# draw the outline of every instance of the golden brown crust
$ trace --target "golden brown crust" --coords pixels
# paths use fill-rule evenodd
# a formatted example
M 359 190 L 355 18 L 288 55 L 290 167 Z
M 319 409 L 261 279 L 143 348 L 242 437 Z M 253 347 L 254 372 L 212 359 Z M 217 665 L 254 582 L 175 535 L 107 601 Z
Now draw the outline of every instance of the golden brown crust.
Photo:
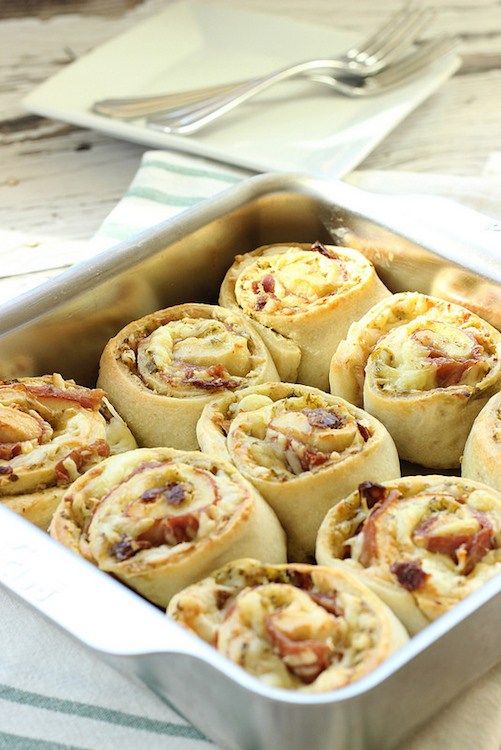
M 0 383 L 0 495 L 2 503 L 45 530 L 65 490 L 75 478 L 110 454 L 136 447 L 132 434 L 105 398 L 103 391 L 84 388 L 56 374 L 35 378 L 26 378 Z
M 400 468 L 396 449 L 386 429 L 374 418 L 341 399 L 307 386 L 282 383 L 270 383 L 246 389 L 237 394 L 225 396 L 205 408 L 197 426 L 199 444 L 208 454 L 231 460 L 246 478 L 251 481 L 276 512 L 287 533 L 290 560 L 304 561 L 313 555 L 318 528 L 329 508 L 365 480 L 380 481 L 400 476 Z
M 412 634 L 445 612 L 501 570 L 501 494 L 483 484 L 455 477 L 430 475 L 404 478 L 376 485 L 367 483 L 342 501 L 327 514 L 318 534 L 316 554 L 318 563 L 349 570 L 387 603 Z
M 360 253 L 350 248 L 327 246 L 321 244 L 284 243 L 260 247 L 252 252 L 236 257 L 222 284 L 219 302 L 225 307 L 243 312 L 251 321 L 262 337 L 273 357 L 282 380 L 302 383 L 324 389 L 328 388 L 328 370 L 332 353 L 352 322 L 389 293 L 377 276 L 371 263 Z
M 250 554 L 272 562 L 283 562 L 285 558 L 285 538 L 276 516 L 254 489 L 232 465 L 197 452 L 186 452 L 168 448 L 134 450 L 108 459 L 75 482 L 65 495 L 54 517 L 50 530 L 53 537 L 104 570 L 111 573 L 154 603 L 165 607 L 173 594 L 206 574 L 217 565 L 243 554 Z
M 461 463 L 461 472 L 463 477 L 484 483 L 496 489 L 501 491 L 501 392 L 491 398 L 484 407 L 475 420 L 472 427 L 466 443 Z
M 333 690 L 349 684 L 365 675 L 407 641 L 407 633 L 391 612 L 378 598 L 346 572 L 318 566 L 296 564 L 278 565 L 264 565 L 252 559 L 241 559 L 228 564 L 207 578 L 177 594 L 169 605 L 168 614 L 215 647 L 222 653 L 269 685 L 312 693 Z
M 194 449 L 198 447 L 195 434 L 196 423 L 205 404 L 224 392 L 237 390 L 249 384 L 279 379 L 270 355 L 259 337 L 241 316 L 216 306 L 189 303 L 158 311 L 126 326 L 107 345 L 101 357 L 99 385 L 106 389 L 121 414 L 127 421 L 141 445 L 152 447 L 162 445 L 185 449 Z
M 347 337 L 339 346 L 332 360 L 330 376 L 331 391 L 356 403 L 363 403 L 364 408 L 385 424 L 394 439 L 401 458 L 432 468 L 457 468 L 470 427 L 482 407 L 501 385 L 501 334 L 480 318 L 462 307 L 431 297 L 415 293 L 402 293 L 382 301 L 351 327 Z

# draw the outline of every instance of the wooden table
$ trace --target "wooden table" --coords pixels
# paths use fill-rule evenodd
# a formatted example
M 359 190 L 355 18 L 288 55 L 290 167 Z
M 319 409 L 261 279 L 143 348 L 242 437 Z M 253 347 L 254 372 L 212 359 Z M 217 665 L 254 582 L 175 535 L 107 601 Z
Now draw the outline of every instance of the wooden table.
M 166 0 L 9 0 L 1 0 L 0 15 L 0 228 L 70 239 L 89 238 L 121 196 L 137 168 L 144 147 L 112 139 L 100 134 L 28 114 L 21 108 L 20 99 L 37 84 L 89 50 L 163 7 Z M 479 176 L 490 153 L 501 148 L 501 4 L 496 0 L 433 0 L 438 11 L 432 34 L 447 33 L 459 36 L 464 62 L 460 71 L 392 133 L 364 162 L 363 168 L 405 170 Z M 381 22 L 382 16 L 400 7 L 400 0 L 276 0 L 233 0 L 233 5 L 366 32 Z

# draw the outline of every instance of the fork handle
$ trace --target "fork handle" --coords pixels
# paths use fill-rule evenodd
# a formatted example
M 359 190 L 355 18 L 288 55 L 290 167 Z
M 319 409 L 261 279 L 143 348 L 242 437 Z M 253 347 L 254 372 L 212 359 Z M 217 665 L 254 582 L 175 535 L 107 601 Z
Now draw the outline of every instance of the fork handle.
M 92 106 L 92 110 L 98 114 L 117 119 L 131 119 L 149 115 L 202 101 L 209 97 L 226 93 L 243 84 L 249 83 L 256 79 L 248 79 L 241 81 L 204 87 L 167 94 L 149 96 L 109 98 L 96 101 Z
M 161 126 L 163 131 L 182 134 L 193 133 L 277 83 L 288 79 L 305 75 L 311 77 L 317 74 L 342 70 L 346 68 L 345 64 L 335 60 L 315 60 L 304 62 L 282 69 L 264 77 L 236 87 L 232 90 L 221 95 L 210 97 L 203 104 L 197 103 L 171 110 L 166 114 L 148 119 L 148 124 Z

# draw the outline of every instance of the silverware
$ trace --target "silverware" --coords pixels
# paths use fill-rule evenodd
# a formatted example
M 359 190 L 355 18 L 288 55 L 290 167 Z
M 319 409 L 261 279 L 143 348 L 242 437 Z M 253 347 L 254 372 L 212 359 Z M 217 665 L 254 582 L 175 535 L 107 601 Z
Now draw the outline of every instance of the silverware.
M 456 45 L 455 39 L 443 38 L 425 43 L 398 63 L 373 76 L 349 80 L 340 78 L 330 60 L 318 61 L 319 65 L 316 69 L 315 80 L 328 86 L 344 96 L 356 98 L 378 95 L 405 83 L 421 73 L 432 63 L 452 52 Z M 257 83 L 253 83 L 240 87 L 238 94 L 233 93 L 221 96 L 213 97 L 201 104 L 178 108 L 165 114 L 148 118 L 147 125 L 153 129 L 167 133 L 180 134 L 194 133 L 220 117 L 268 88 L 279 80 L 283 80 L 285 73 L 278 72 L 262 79 Z M 309 69 L 309 63 L 300 63 L 292 69 L 287 69 L 287 77 L 298 75 Z
M 402 50 L 414 41 L 418 34 L 434 15 L 431 9 L 414 9 L 406 7 L 392 16 L 372 35 L 359 45 L 348 50 L 339 57 L 331 60 L 331 69 L 352 76 L 366 77 L 381 71 L 399 56 Z M 143 97 L 110 98 L 96 101 L 91 109 L 98 114 L 120 119 L 135 118 L 191 104 L 215 95 L 228 93 L 240 86 L 260 81 L 261 77 L 247 80 L 217 85 L 168 94 Z M 315 80 L 315 63 L 320 61 L 311 60 L 311 67 L 304 70 L 302 75 Z M 289 66 L 291 70 L 297 66 Z M 281 74 L 287 69 L 282 69 Z

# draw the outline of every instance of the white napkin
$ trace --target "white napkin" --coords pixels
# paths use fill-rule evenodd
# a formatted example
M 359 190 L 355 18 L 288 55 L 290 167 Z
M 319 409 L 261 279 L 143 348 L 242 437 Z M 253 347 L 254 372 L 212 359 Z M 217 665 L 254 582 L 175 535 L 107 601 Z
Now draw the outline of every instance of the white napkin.
M 149 749 L 195 750 L 212 744 L 146 688 L 120 675 L 4 592 L 0 590 L 0 748 L 15 748 L 19 750 L 67 750 L 71 748 L 93 750 L 135 750 L 141 746 Z M 145 153 L 140 169 L 124 197 L 108 217 L 95 237 L 87 243 L 40 243 L 36 237 L 0 232 L 0 256 L 4 276 L 0 280 L 0 302 L 17 295 L 70 265 L 224 190 L 248 175 L 245 171 L 214 164 L 205 160 L 176 153 L 154 151 Z M 398 750 L 498 750 L 501 745 L 501 666 L 476 683 L 418 732 Z M 347 179 L 360 187 L 386 193 L 427 193 L 451 197 L 501 220 L 501 154 L 491 156 L 484 177 L 468 178 L 394 172 L 357 171 Z M 16 264 L 11 264 L 12 250 L 16 250 Z

